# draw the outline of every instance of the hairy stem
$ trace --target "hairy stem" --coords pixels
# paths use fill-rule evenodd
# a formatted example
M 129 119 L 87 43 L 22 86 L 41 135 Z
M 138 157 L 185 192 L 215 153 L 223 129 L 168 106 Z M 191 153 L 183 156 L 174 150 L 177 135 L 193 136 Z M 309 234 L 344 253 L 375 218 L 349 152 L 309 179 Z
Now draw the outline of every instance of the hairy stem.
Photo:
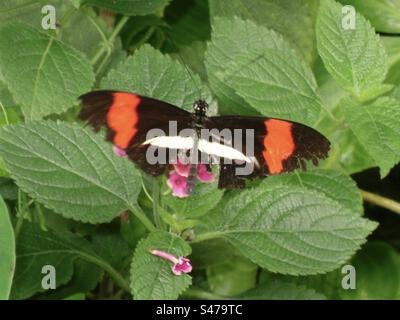
M 224 234 L 224 232 L 220 231 L 217 231 L 213 232 L 208 232 L 197 235 L 195 237 L 191 242 L 192 243 L 196 243 L 213 239 L 222 237 Z
M 95 65 L 103 55 L 106 52 L 108 52 L 108 57 L 110 54 L 110 49 L 115 39 L 123 27 L 128 21 L 129 20 L 129 16 L 123 16 L 119 22 L 118 22 L 109 38 L 108 38 L 106 43 L 104 43 L 96 54 L 92 59 L 91 62 L 92 65 Z
M 79 256 L 86 261 L 94 264 L 98 266 L 108 273 L 118 286 L 125 291 L 130 292 L 130 287 L 128 281 L 116 270 L 110 265 L 106 262 L 98 258 L 98 257 L 87 254 L 86 253 L 78 252 Z
M 392 211 L 396 213 L 400 214 L 400 203 L 388 198 L 372 193 L 367 191 L 361 190 L 362 197 L 364 201 L 374 204 Z

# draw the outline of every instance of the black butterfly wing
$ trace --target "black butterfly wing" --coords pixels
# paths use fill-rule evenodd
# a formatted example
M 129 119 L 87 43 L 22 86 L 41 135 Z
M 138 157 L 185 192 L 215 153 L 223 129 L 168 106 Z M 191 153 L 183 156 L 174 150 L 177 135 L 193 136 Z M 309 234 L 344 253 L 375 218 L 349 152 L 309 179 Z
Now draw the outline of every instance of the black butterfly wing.
M 241 129 L 243 133 L 242 143 L 239 150 L 248 156 L 254 156 L 255 164 L 251 173 L 247 175 L 237 175 L 236 169 L 244 165 L 233 162 L 232 164 L 221 164 L 219 182 L 219 188 L 239 188 L 245 186 L 245 179 L 257 177 L 263 177 L 292 171 L 298 168 L 306 169 L 306 161 L 310 161 L 316 166 L 319 160 L 327 157 L 330 146 L 329 140 L 316 130 L 307 126 L 294 122 L 272 118 L 233 116 L 222 116 L 220 117 L 209 117 L 205 123 L 205 127 L 210 130 L 214 129 L 221 130 L 225 128 L 232 130 L 237 129 Z M 246 129 L 252 129 L 254 134 L 254 143 L 246 139 Z M 251 148 L 253 154 L 247 154 L 247 143 L 255 144 Z M 233 144 L 234 149 L 238 146 Z
M 97 132 L 102 127 L 107 128 L 107 140 L 126 152 L 129 158 L 139 166 L 144 171 L 154 176 L 160 175 L 166 172 L 169 165 L 158 163 L 150 164 L 145 156 L 150 145 L 142 145 L 146 140 L 148 132 L 153 129 L 159 129 L 168 134 L 170 121 L 176 121 L 176 125 L 177 132 L 187 127 L 191 120 L 191 114 L 188 112 L 165 102 L 127 92 L 107 90 L 88 92 L 80 97 L 83 106 L 79 116 L 83 120 L 89 122 Z M 163 152 L 163 148 L 159 148 L 159 152 Z M 168 155 L 168 150 L 164 150 Z

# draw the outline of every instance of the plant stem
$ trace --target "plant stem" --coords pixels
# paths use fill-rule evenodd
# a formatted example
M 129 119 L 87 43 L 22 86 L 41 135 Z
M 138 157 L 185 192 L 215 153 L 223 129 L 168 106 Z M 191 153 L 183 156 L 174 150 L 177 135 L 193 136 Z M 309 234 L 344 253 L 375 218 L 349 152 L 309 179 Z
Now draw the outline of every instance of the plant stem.
M 24 221 L 26 213 L 27 213 L 27 210 L 24 205 L 23 207 L 22 200 L 22 193 L 21 189 L 18 189 L 18 198 L 17 202 L 18 202 L 17 206 L 17 210 L 18 214 L 17 220 L 14 232 L 15 236 L 15 240 L 17 240 Z
M 129 16 L 125 16 L 121 18 L 121 19 L 115 27 L 112 33 L 105 44 L 103 45 L 92 59 L 91 62 L 92 65 L 95 65 L 101 57 L 106 51 L 110 51 L 109 47 L 110 48 L 118 34 L 129 19 Z
M 195 288 L 189 288 L 183 293 L 181 297 L 183 298 L 196 299 L 215 300 L 225 300 L 226 298 L 217 294 L 212 293 L 210 292 Z
M 128 207 L 131 212 L 137 217 L 150 232 L 152 232 L 156 230 L 156 228 L 154 225 L 146 215 L 141 209 L 140 207 L 136 205 L 137 206 L 130 206 Z
M 393 200 L 367 191 L 361 190 L 362 197 L 364 201 L 374 204 L 392 211 L 396 213 L 400 214 L 400 203 Z
M 160 195 L 159 186 L 156 180 L 154 180 L 153 183 L 152 189 L 153 209 L 153 216 L 155 224 L 157 228 L 161 228 L 161 222 L 159 212 L 158 213 Z
M 224 235 L 224 232 L 222 231 L 216 231 L 214 232 L 208 232 L 197 235 L 195 237 L 190 243 L 196 243 L 213 239 L 218 238 Z
M 120 288 L 128 292 L 130 292 L 130 288 L 129 284 L 123 276 L 116 270 L 110 265 L 106 262 L 96 257 L 82 252 L 78 252 L 79 256 L 83 259 L 98 266 L 107 272 L 110 276 Z

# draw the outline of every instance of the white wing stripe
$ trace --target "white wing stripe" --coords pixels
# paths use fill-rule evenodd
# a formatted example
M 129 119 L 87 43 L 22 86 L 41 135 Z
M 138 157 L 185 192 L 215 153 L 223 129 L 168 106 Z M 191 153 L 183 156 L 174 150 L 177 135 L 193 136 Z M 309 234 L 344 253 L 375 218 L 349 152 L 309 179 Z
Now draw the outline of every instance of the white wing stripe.
M 210 142 L 206 140 L 202 139 L 200 139 L 198 149 L 199 147 L 199 150 L 208 154 L 213 155 L 220 157 L 227 158 L 233 160 L 240 160 L 252 163 L 251 159 L 245 156 L 244 154 L 237 150 L 231 147 L 217 143 L 218 142 Z
M 239 160 L 251 163 L 255 161 L 247 157 L 241 152 L 229 146 L 221 144 L 217 142 L 210 142 L 201 138 L 199 141 L 198 149 L 202 152 L 219 157 L 234 160 Z M 149 139 L 143 142 L 143 145 L 150 144 L 150 145 L 164 148 L 183 149 L 188 150 L 193 148 L 194 142 L 193 137 L 169 136 L 160 136 L 153 138 Z
M 152 138 L 142 143 L 144 145 L 149 144 L 155 146 L 164 148 L 181 149 L 191 149 L 193 146 L 193 139 L 192 137 L 170 136 L 160 136 L 158 137 Z

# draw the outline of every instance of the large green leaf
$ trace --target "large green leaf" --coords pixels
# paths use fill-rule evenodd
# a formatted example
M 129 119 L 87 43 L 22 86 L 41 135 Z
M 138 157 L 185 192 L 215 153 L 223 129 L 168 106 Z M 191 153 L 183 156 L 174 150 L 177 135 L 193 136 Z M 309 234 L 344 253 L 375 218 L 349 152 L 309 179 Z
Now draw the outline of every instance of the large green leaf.
M 42 299 L 47 300 L 66 299 L 73 295 L 81 293 L 85 293 L 95 289 L 104 273 L 102 269 L 90 263 L 80 259 L 75 259 L 73 266 L 73 274 L 70 280 L 66 283 L 62 285 L 58 286 L 56 290 L 46 290 L 45 292 L 36 294 L 35 297 L 40 300 Z M 85 294 L 82 295 L 85 297 Z
M 150 1 L 146 0 L 116 0 L 112 1 L 106 0 L 79 0 L 81 6 L 87 4 L 111 10 L 112 11 L 126 15 L 145 15 L 150 13 L 154 13 L 160 11 L 168 4 L 170 0 L 154 0 Z
M 288 282 L 311 289 L 323 294 L 329 299 L 352 299 L 357 300 L 380 299 L 399 299 L 400 295 L 400 274 L 399 269 L 400 258 L 399 253 L 386 243 L 379 241 L 368 241 L 362 248 L 352 259 L 340 268 L 328 274 L 298 277 L 275 274 L 263 271 L 260 278 L 260 282 L 266 284 L 276 282 Z M 355 288 L 344 289 L 342 282 L 348 284 L 349 280 L 347 278 L 350 274 L 347 268 L 348 265 L 353 266 L 352 272 Z
M 206 269 L 208 286 L 214 293 L 224 296 L 234 296 L 253 288 L 256 284 L 257 275 L 258 271 L 258 267 L 247 259 L 240 256 L 235 256 L 221 264 L 210 266 Z
M 171 46 L 171 50 L 177 50 L 177 46 L 181 47 L 182 46 L 189 45 L 195 41 L 205 41 L 209 39 L 211 31 L 209 16 L 208 2 L 204 0 L 194 0 L 190 1 L 184 0 L 175 0 L 166 9 L 164 15 L 165 19 L 169 26 L 167 30 L 168 40 L 172 41 Z
M 126 59 L 110 72 L 106 78 L 101 81 L 101 88 L 108 89 L 125 90 L 165 101 L 187 110 L 192 111 L 193 102 L 201 97 L 206 100 L 210 105 L 209 114 L 216 113 L 216 105 L 212 100 L 210 91 L 202 84 L 198 76 L 191 77 L 183 65 L 156 50 L 149 45 L 145 45 L 136 52 L 135 55 Z
M 388 62 L 389 66 L 393 66 L 396 63 L 400 61 L 400 37 L 385 36 L 381 36 L 381 40 L 385 47 L 386 51 L 388 55 Z
M 94 76 L 89 62 L 83 54 L 76 50 L 65 45 L 53 37 L 42 33 L 24 24 L 18 23 L 14 23 L 1 27 L 0 32 L 0 68 L 10 90 L 16 102 L 20 105 L 26 120 L 36 120 L 53 113 L 60 114 L 72 106 L 78 96 L 90 89 L 94 80 Z
M 0 300 L 8 299 L 10 293 L 12 281 L 14 273 L 16 256 L 15 255 L 15 246 L 14 233 L 12 225 L 10 219 L 7 207 L 2 198 L 0 196 L 0 258 Z
M 355 215 L 360 215 L 363 210 L 361 194 L 355 182 L 348 176 L 338 171 L 322 169 L 316 169 L 307 171 L 292 173 L 270 177 L 265 183 L 270 187 L 279 184 L 287 186 L 298 186 L 307 188 L 322 193 L 329 198 L 336 201 Z
M 350 91 L 360 99 L 365 100 L 370 99 L 388 90 L 389 87 L 381 84 L 385 79 L 387 71 L 387 55 L 384 47 L 368 21 L 357 12 L 356 18 L 356 27 L 353 29 L 345 29 L 342 24 L 344 17 L 342 10 L 342 6 L 333 0 L 322 0 L 317 21 L 317 42 L 319 54 L 323 60 L 326 67 L 335 79 L 346 89 Z
M 129 266 L 131 259 L 133 253 L 128 244 L 122 237 L 120 234 L 107 232 L 98 232 L 92 236 L 92 242 L 94 251 L 102 258 L 115 268 L 116 270 L 120 270 L 123 274 L 129 274 Z
M 181 218 L 197 218 L 202 216 L 208 212 L 216 206 L 221 199 L 223 195 L 223 190 L 217 188 L 217 180 L 213 184 L 205 184 L 203 183 L 196 186 L 195 192 L 188 197 L 184 199 L 178 198 L 174 196 L 170 195 L 163 197 L 163 202 L 173 209 L 173 212 Z
M 17 20 L 25 22 L 37 28 L 41 27 L 41 21 L 43 17 L 41 10 L 42 6 L 39 0 L 38 1 L 22 0 L 16 0 L 12 1 L 2 1 L 0 11 L 0 25 L 6 24 Z
M 140 176 L 132 164 L 128 160 L 119 158 L 114 155 L 110 144 L 104 142 L 102 138 L 76 125 L 61 122 L 41 121 L 28 124 L 15 125 L 3 127 L 0 131 L 0 153 L 13 177 L 21 188 L 43 204 L 66 217 L 85 222 L 97 223 L 110 221 L 128 207 L 135 204 L 140 188 Z
M 93 58 L 98 51 L 103 46 L 108 45 L 103 37 L 109 37 L 112 31 L 112 28 L 108 27 L 104 20 L 97 16 L 93 10 L 86 10 L 85 12 L 71 9 L 69 16 L 65 23 L 60 30 L 60 40 L 64 43 L 73 47 L 86 54 L 87 58 Z M 116 48 L 114 47 L 109 49 L 111 50 Z
M 180 294 L 191 284 L 191 278 L 188 274 L 176 275 L 172 273 L 172 263 L 159 257 L 152 255 L 148 250 L 155 249 L 167 252 L 177 257 L 190 255 L 191 249 L 189 245 L 179 237 L 163 231 L 157 231 L 152 233 L 145 239 L 140 242 L 137 247 L 132 261 L 131 272 L 131 286 L 134 299 L 140 300 L 151 299 L 177 299 Z
M 353 101 L 347 100 L 345 111 L 346 116 L 345 120 L 359 141 L 380 168 L 382 177 L 386 176 L 394 165 L 400 161 L 400 101 L 396 99 L 388 97 L 384 97 L 366 105 L 359 105 Z
M 262 284 L 250 290 L 239 295 L 238 298 L 242 299 L 263 300 L 325 300 L 326 298 L 321 294 L 316 292 L 312 289 L 310 289 L 302 285 L 298 285 L 285 281 L 277 280 L 273 280 L 266 283 Z
M 24 299 L 29 297 L 36 293 L 46 291 L 42 286 L 42 280 L 45 274 L 42 274 L 42 268 L 46 265 L 50 265 L 54 267 L 56 272 L 56 288 L 62 288 L 63 285 L 70 281 L 74 273 L 74 263 L 78 257 L 87 260 L 100 260 L 92 250 L 90 244 L 84 239 L 69 233 L 64 233 L 44 232 L 38 225 L 31 223 L 25 222 L 18 236 L 17 249 L 17 259 L 15 276 L 12 289 L 12 299 Z
M 342 299 L 400 299 L 400 257 L 399 253 L 386 243 L 382 242 L 368 242 L 363 249 L 351 260 L 351 265 L 355 267 L 356 287 L 354 290 L 340 290 L 339 293 Z
M 321 102 L 316 92 L 317 85 L 310 69 L 283 38 L 274 32 L 257 25 L 250 21 L 244 21 L 237 18 L 230 20 L 223 18 L 214 18 L 212 38 L 206 53 L 206 66 L 211 85 L 218 97 L 232 93 L 220 86 L 221 84 L 226 85 L 259 112 L 264 115 L 295 120 L 304 123 L 313 124 L 319 116 L 321 107 Z M 240 100 L 235 101 L 240 105 Z
M 367 18 L 377 30 L 381 32 L 394 33 L 400 33 L 400 0 L 382 0 L 378 1 L 374 0 L 339 0 L 345 5 L 353 5 L 355 8 L 357 10 Z
M 315 23 L 318 5 L 318 0 L 299 0 L 295 1 L 289 0 L 254 0 L 250 1 L 246 0 L 209 0 L 211 17 L 224 17 L 229 18 L 238 17 L 244 20 L 252 20 L 258 24 L 272 29 L 283 35 L 285 39 L 291 42 L 303 55 L 307 62 L 312 63 L 316 57 L 315 30 Z
M 257 264 L 273 272 L 296 275 L 301 274 L 314 274 L 327 272 L 335 269 L 354 254 L 361 244 L 365 242 L 368 235 L 377 225 L 373 222 L 363 219 L 336 201 L 332 200 L 322 193 L 295 186 L 285 186 L 281 184 L 270 184 L 263 182 L 258 186 L 242 192 L 230 198 L 224 208 L 216 212 L 206 224 L 213 225 L 211 232 L 228 239 L 244 255 Z M 217 223 L 212 222 L 217 219 Z

